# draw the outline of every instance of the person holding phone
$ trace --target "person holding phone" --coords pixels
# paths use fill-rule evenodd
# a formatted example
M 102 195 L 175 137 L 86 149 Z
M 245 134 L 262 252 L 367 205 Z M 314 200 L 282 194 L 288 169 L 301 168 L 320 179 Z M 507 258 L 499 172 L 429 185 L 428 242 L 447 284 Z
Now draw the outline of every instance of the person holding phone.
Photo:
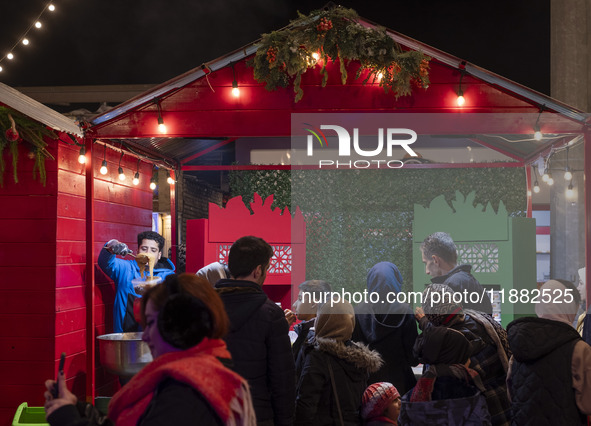
M 142 299 L 141 308 L 142 319 L 145 329 L 141 339 L 148 344 L 154 360 L 145 367 L 114 395 L 110 403 L 107 416 L 102 416 L 96 408 L 80 401 L 67 388 L 63 371 L 58 376 L 58 398 L 53 398 L 51 391 L 57 381 L 46 380 L 45 405 L 47 420 L 51 426 L 68 425 L 137 425 L 146 426 L 166 424 L 177 425 L 233 425 L 255 426 L 256 422 L 249 386 L 244 378 L 224 366 L 232 358 L 222 338 L 228 331 L 229 321 L 220 297 L 208 282 L 192 274 L 169 275 L 163 283 L 150 289 Z

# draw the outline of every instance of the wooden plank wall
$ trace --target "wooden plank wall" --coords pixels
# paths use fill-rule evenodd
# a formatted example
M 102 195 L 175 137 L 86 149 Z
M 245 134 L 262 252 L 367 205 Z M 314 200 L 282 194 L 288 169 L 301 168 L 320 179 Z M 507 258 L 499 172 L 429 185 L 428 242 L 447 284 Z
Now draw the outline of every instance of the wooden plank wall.
M 33 161 L 27 157 L 27 150 L 21 146 L 19 152 L 19 183 L 14 183 L 11 174 L 11 159 L 6 150 L 3 157 L 8 169 L 4 175 L 4 187 L 0 188 L 0 263 L 0 378 L 0 426 L 9 425 L 19 404 L 26 401 L 29 406 L 43 406 L 43 381 L 55 375 L 61 351 L 67 354 L 65 369 L 68 386 L 82 399 L 85 393 L 86 350 L 85 297 L 85 182 L 84 167 L 77 162 L 79 147 L 51 140 L 49 148 L 57 161 L 46 161 L 47 182 L 45 187 L 32 177 Z M 95 263 L 104 242 L 116 237 L 137 251 L 136 233 L 151 229 L 152 192 L 148 187 L 153 164 L 142 161 L 139 168 L 140 184 L 135 188 L 131 180 L 137 169 L 137 158 L 126 154 L 120 162 L 128 178 L 123 182 L 119 181 L 117 173 L 121 153 L 106 149 L 109 172 L 105 177 L 98 172 L 103 156 L 103 146 L 95 145 L 98 161 L 95 168 Z M 96 267 L 95 335 L 112 333 L 112 305 L 114 298 L 114 284 Z M 106 373 L 100 365 L 97 344 L 96 395 L 112 395 L 119 387 L 116 376 Z M 63 141 L 70 141 L 66 135 L 61 135 Z
M 57 201 L 57 161 L 46 160 L 47 178 L 45 187 L 40 183 L 38 177 L 34 180 L 32 172 L 34 161 L 28 157 L 28 149 L 21 143 L 18 152 L 18 183 L 14 182 L 12 175 L 12 156 L 5 149 L 3 156 L 6 167 L 4 175 L 4 185 L 0 190 L 0 268 L 0 425 L 11 424 L 18 405 L 23 402 L 38 406 L 43 404 L 44 381 L 53 375 L 54 365 L 55 276 L 56 228 L 55 214 Z M 58 144 L 53 141 L 48 150 L 55 156 Z
M 85 178 L 82 166 L 77 162 L 78 148 L 61 144 L 58 178 L 57 243 L 58 248 L 56 291 L 56 347 L 54 356 L 56 363 L 62 350 L 68 353 L 66 369 L 70 387 L 79 396 L 85 395 L 85 367 L 86 363 L 85 324 L 85 236 L 86 229 L 85 212 Z M 105 149 L 98 144 L 94 146 L 95 164 L 95 231 L 94 254 L 96 263 L 100 251 L 106 241 L 115 238 L 128 244 L 133 250 L 137 250 L 137 233 L 151 229 L 152 192 L 149 188 L 152 167 L 151 163 L 140 162 L 140 183 L 137 187 L 132 184 L 132 178 L 137 169 L 137 158 L 130 155 L 124 155 L 120 162 L 121 154 L 109 148 Z M 113 332 L 113 305 L 115 292 L 114 283 L 95 265 L 95 336 Z M 97 341 L 96 350 L 96 395 L 111 396 L 119 387 L 117 378 L 104 370 L 100 365 Z M 98 172 L 103 158 L 108 161 L 108 174 L 103 176 Z M 117 170 L 120 164 L 126 175 L 125 181 L 119 181 Z

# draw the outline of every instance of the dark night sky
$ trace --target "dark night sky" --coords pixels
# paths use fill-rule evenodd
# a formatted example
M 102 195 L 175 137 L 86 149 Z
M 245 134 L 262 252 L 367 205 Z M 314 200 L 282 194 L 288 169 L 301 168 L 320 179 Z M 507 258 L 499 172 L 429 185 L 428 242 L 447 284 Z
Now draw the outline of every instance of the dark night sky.
M 56 12 L 44 14 L 42 31 L 32 30 L 30 34 L 31 45 L 14 49 L 15 59 L 1 63 L 0 81 L 11 86 L 118 84 L 160 83 L 254 41 L 263 33 L 281 28 L 297 17 L 297 10 L 306 13 L 325 5 L 327 1 L 235 0 L 55 0 Z M 336 3 L 355 9 L 361 16 L 541 92 L 549 94 L 550 44 L 550 0 L 499 0 L 491 2 L 461 0 L 343 1 Z M 4 1 L 0 18 L 0 58 L 9 50 L 47 2 L 43 0 Z

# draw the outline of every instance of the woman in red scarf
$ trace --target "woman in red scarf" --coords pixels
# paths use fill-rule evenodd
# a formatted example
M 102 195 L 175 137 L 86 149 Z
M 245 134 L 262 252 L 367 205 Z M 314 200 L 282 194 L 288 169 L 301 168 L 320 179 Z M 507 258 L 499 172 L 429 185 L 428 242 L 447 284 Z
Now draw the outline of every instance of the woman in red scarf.
M 154 287 L 146 293 L 142 299 L 143 339 L 149 346 L 154 359 L 114 395 L 109 405 L 108 418 L 102 417 L 92 405 L 78 402 L 76 397 L 67 389 L 63 375 L 58 378 L 59 398 L 54 399 L 50 393 L 56 381 L 46 380 L 45 407 L 49 425 L 138 425 L 145 426 L 165 424 L 236 425 L 254 426 L 256 422 L 247 381 L 223 365 L 222 360 L 229 361 L 231 357 L 222 338 L 226 334 L 229 322 L 221 300 L 209 283 L 191 273 L 168 276 L 163 284 Z

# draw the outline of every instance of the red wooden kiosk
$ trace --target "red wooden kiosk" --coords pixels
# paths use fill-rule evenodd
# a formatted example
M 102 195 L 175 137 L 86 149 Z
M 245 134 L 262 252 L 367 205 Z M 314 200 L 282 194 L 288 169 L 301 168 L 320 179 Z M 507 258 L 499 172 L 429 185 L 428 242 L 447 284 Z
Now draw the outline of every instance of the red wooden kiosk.
M 270 92 L 253 78 L 252 70 L 245 64 L 257 51 L 257 42 L 198 67 L 116 107 L 95 119 L 84 135 L 87 163 L 84 167 L 76 162 L 80 149 L 63 141 L 47 141 L 57 161 L 47 163 L 47 185 L 43 186 L 23 173 L 21 183 L 15 184 L 7 179 L 0 193 L 2 228 L 0 235 L 0 357 L 0 425 L 8 424 L 18 404 L 25 401 L 38 406 L 43 404 L 43 380 L 54 376 L 60 352 L 68 353 L 65 369 L 69 387 L 90 400 L 97 394 L 107 395 L 116 388 L 116 377 L 106 374 L 97 362 L 95 351 L 96 335 L 112 332 L 113 283 L 95 266 L 98 253 L 107 239 L 118 238 L 134 248 L 137 231 L 151 228 L 152 192 L 148 188 L 153 162 L 140 161 L 136 166 L 137 156 L 123 156 L 123 168 L 139 172 L 141 185 L 118 181 L 115 172 L 103 176 L 97 171 L 103 158 L 114 170 L 121 159 L 118 147 L 125 140 L 126 146 L 177 165 L 180 171 L 244 169 L 262 167 L 289 169 L 289 165 L 246 166 L 242 165 L 207 166 L 191 164 L 199 157 L 230 143 L 247 144 L 249 138 L 290 137 L 292 113 L 496 113 L 508 115 L 504 122 L 491 123 L 491 133 L 501 128 L 515 135 L 532 135 L 533 123 L 511 119 L 512 112 L 536 114 L 545 133 L 559 133 L 566 128 L 582 133 L 587 140 L 586 116 L 580 111 L 389 29 L 386 33 L 405 49 L 420 49 L 430 57 L 430 88 L 397 99 L 380 88 L 350 78 L 342 85 L 337 61 L 327 64 L 328 84 L 321 88 L 320 66 L 310 70 L 301 79 L 306 96 L 295 104 L 292 88 L 285 88 Z M 225 221 L 223 212 L 211 207 L 210 223 L 195 224 L 191 233 L 206 242 L 201 255 L 190 261 L 191 269 L 219 258 L 219 244 L 228 244 L 239 234 L 238 229 L 213 229 L 212 224 Z M 564 139 L 516 145 L 493 139 L 482 139 L 477 143 L 502 152 L 517 161 L 506 164 L 511 167 L 523 167 L 530 177 L 530 163 L 556 145 L 567 143 Z M 279 246 L 290 240 L 305 250 L 304 229 L 287 236 L 287 224 L 275 229 L 264 224 L 254 225 L 258 235 Z M 173 262 L 178 236 L 174 204 L 176 198 L 173 184 L 171 193 L 172 211 Z M 591 264 L 591 215 L 586 216 L 587 264 Z M 472 164 L 415 164 L 407 167 L 478 167 L 483 165 Z M 294 262 L 290 278 L 284 282 L 297 283 L 305 278 Z M 586 139 L 584 169 L 591 169 L 591 150 Z M 430 129 L 441 135 L 452 135 L 456 129 L 450 126 Z M 278 288 L 284 285 L 279 275 L 270 277 L 269 287 Z M 456 103 L 460 79 L 465 102 L 461 108 Z M 360 64 L 353 61 L 346 65 L 350 76 L 354 76 Z M 167 135 L 158 132 L 158 117 L 166 121 Z M 241 89 L 240 97 L 234 97 L 231 93 L 234 81 Z M 289 296 L 283 290 L 278 291 L 284 308 Z M 591 194 L 591 179 L 585 179 L 585 194 Z M 585 198 L 586 211 L 591 211 L 591 196 Z M 280 212 L 267 213 L 279 222 Z M 363 26 L 376 27 L 372 22 L 360 20 Z M 33 167 L 32 162 L 24 159 L 24 169 Z M 587 282 L 591 281 L 591 269 L 587 267 Z

